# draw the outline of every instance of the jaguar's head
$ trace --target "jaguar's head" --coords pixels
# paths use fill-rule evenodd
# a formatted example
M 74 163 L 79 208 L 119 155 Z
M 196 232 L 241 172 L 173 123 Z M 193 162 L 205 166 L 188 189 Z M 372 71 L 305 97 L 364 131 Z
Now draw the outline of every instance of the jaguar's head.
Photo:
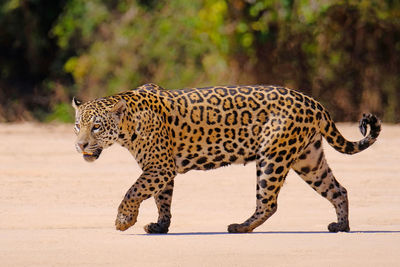
M 75 146 L 78 152 L 83 154 L 83 158 L 88 162 L 92 162 L 99 158 L 102 150 L 112 145 L 116 141 L 118 140 L 119 132 L 119 124 L 123 116 L 127 106 L 125 101 L 121 100 L 114 102 L 103 99 L 91 101 L 84 103 L 73 97 L 72 104 L 76 112 L 75 126 L 74 130 L 77 136 Z

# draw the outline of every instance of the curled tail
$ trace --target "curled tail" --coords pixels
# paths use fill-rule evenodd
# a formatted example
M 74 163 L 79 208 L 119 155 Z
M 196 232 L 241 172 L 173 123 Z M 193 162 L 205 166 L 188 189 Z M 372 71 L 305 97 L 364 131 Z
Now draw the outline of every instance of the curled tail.
M 327 112 L 321 117 L 321 133 L 330 145 L 338 151 L 342 153 L 349 154 L 354 154 L 359 152 L 367 148 L 373 144 L 376 140 L 381 130 L 381 122 L 375 115 L 371 114 L 364 114 L 359 123 L 359 127 L 360 131 L 365 137 L 359 141 L 353 142 L 346 140 L 338 130 Z M 370 132 L 366 137 L 367 129 L 367 125 L 371 126 L 370 127 Z

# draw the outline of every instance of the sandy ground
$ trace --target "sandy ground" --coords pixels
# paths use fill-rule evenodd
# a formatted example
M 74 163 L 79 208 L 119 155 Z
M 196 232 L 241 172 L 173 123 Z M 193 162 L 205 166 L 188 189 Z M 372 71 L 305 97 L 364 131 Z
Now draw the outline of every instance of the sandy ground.
M 279 207 L 277 213 L 251 234 L 226 234 L 226 225 L 246 220 L 255 208 L 255 165 L 233 166 L 206 172 L 194 171 L 176 177 L 173 205 L 173 221 L 168 235 L 146 235 L 143 229 L 144 225 L 155 220 L 158 214 L 153 200 L 147 200 L 142 204 L 137 224 L 125 232 L 114 231 L 114 222 L 117 208 L 124 194 L 140 174 L 140 169 L 126 150 L 116 145 L 105 151 L 96 163 L 86 163 L 74 149 L 74 134 L 70 125 L 0 124 L 0 266 L 280 266 L 399 266 L 400 258 L 400 126 L 385 125 L 378 141 L 375 145 L 362 153 L 352 156 L 343 155 L 333 150 L 325 143 L 327 158 L 336 176 L 349 191 L 351 233 L 327 233 L 327 224 L 335 220 L 334 210 L 330 203 L 316 193 L 292 171 L 288 177 L 279 197 Z M 338 124 L 345 137 L 356 140 L 361 138 L 356 125 Z

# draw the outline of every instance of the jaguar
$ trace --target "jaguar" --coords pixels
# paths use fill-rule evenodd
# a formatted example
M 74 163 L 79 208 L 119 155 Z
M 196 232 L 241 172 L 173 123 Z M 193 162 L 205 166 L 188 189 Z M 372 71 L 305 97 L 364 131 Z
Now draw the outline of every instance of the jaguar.
M 228 231 L 232 233 L 242 233 L 251 232 L 276 212 L 278 195 L 288 173 L 291 168 L 308 184 L 323 197 L 330 201 L 336 211 L 338 221 L 328 224 L 329 232 L 349 231 L 347 191 L 336 179 L 326 160 L 322 145 L 322 137 L 337 151 L 347 154 L 355 154 L 369 147 L 376 141 L 381 129 L 381 121 L 373 114 L 364 114 L 359 123 L 359 128 L 364 137 L 359 141 L 349 141 L 340 133 L 328 112 L 321 104 L 312 98 L 298 91 L 279 86 L 256 85 L 252 86 L 222 86 L 167 90 L 155 84 L 146 84 L 135 89 L 86 102 L 73 98 L 72 104 L 76 112 L 75 131 L 77 135 L 76 148 L 86 161 L 92 162 L 98 159 L 103 150 L 115 143 L 119 144 L 129 150 L 142 170 L 141 175 L 127 192 L 120 205 L 115 223 L 116 229 L 123 231 L 135 224 L 141 202 L 153 196 L 158 209 L 158 222 L 148 224 L 144 228 L 147 233 L 167 233 L 171 222 L 171 205 L 175 176 L 193 170 L 209 170 L 232 164 L 244 164 L 255 161 L 257 182 L 256 189 L 256 210 L 244 223 L 228 225 Z

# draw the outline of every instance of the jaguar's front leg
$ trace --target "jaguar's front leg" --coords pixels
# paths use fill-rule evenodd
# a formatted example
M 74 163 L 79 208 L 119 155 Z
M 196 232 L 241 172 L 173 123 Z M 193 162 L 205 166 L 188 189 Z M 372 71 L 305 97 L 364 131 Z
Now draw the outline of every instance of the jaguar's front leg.
M 144 200 L 152 196 L 159 196 L 163 192 L 167 191 L 166 187 L 174 185 L 170 183 L 172 181 L 175 175 L 175 171 L 165 171 L 157 169 L 146 169 L 143 173 L 125 195 L 118 209 L 118 214 L 115 223 L 117 231 L 118 230 L 124 231 L 136 223 L 140 204 Z M 159 208 L 160 215 L 159 222 L 164 220 L 167 217 L 161 216 L 160 208 L 164 211 L 162 204 Z M 166 214 L 170 217 L 169 207 Z M 169 199 L 171 202 L 172 193 Z M 165 222 L 163 227 L 165 229 Z
M 117 230 L 124 231 L 136 223 L 140 204 L 143 201 L 151 196 L 143 192 L 141 185 L 144 184 L 143 180 L 145 179 L 143 173 L 133 186 L 128 190 L 118 208 L 118 214 L 116 219 L 115 224 Z
M 158 194 L 154 196 L 155 200 L 158 210 L 159 215 L 157 223 L 150 223 L 143 228 L 148 233 L 167 233 L 170 225 L 171 219 L 171 204 L 173 192 L 174 181 L 172 179 L 166 186 L 163 191 Z

